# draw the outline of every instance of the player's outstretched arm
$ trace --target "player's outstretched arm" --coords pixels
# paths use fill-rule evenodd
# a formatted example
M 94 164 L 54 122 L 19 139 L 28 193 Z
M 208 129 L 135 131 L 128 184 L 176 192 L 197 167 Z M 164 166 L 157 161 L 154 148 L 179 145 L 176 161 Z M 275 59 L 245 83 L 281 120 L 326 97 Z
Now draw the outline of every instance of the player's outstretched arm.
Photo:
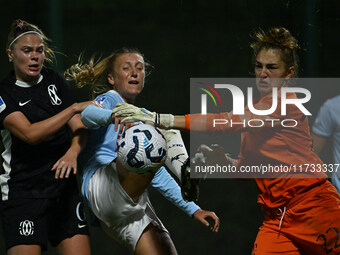
M 124 103 L 118 103 L 114 109 L 113 108 L 113 113 L 116 119 L 115 124 L 124 123 L 129 123 L 134 122 L 141 121 L 147 124 L 152 125 L 164 129 L 172 129 L 172 128 L 184 130 L 185 128 L 185 116 L 175 116 L 171 114 L 161 114 L 154 112 L 152 112 L 144 108 L 140 108 L 130 104 Z
M 210 229 L 214 232 L 218 232 L 220 223 L 219 219 L 214 212 L 210 211 L 207 211 L 199 209 L 193 215 L 194 218 L 199 221 L 203 224 L 208 227 L 210 226 Z M 211 218 L 214 222 L 214 223 L 211 227 L 207 219 Z
M 88 102 L 75 103 L 52 117 L 35 123 L 31 123 L 22 112 L 17 111 L 9 114 L 5 118 L 3 122 L 4 127 L 20 139 L 25 142 L 32 145 L 38 144 L 46 139 L 55 133 L 67 123 L 75 114 L 79 113 L 83 110 L 90 104 L 97 105 L 95 106 L 102 107 L 94 101 L 86 101 Z

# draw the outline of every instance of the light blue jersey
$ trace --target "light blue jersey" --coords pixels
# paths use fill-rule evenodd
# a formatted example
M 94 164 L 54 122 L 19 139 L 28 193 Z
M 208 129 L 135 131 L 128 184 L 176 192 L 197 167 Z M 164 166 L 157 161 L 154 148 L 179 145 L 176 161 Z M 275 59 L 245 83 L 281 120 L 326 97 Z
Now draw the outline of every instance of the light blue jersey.
M 334 163 L 339 164 L 340 162 L 340 95 L 326 101 L 320 109 L 316 120 L 312 128 L 313 132 L 318 135 L 332 138 L 333 150 Z M 340 172 L 339 170 L 333 173 L 332 177 L 332 181 L 340 194 Z
M 111 90 L 99 96 L 95 100 L 101 103 L 104 108 L 100 108 L 92 105 L 88 106 L 82 113 L 81 118 L 86 127 L 90 129 L 90 134 L 88 143 L 84 151 L 80 156 L 79 163 L 79 168 L 82 169 L 81 174 L 82 186 L 81 188 L 84 196 L 88 201 L 88 186 L 91 178 L 97 169 L 109 163 L 117 157 L 117 140 L 119 133 L 115 131 L 111 116 L 112 114 L 112 110 L 116 105 L 116 104 L 124 101 L 120 95 L 115 90 Z M 163 166 L 156 173 L 151 183 L 161 194 L 178 207 L 191 216 L 196 210 L 200 209 L 194 202 L 185 202 L 182 197 L 180 188 L 176 182 L 166 170 Z

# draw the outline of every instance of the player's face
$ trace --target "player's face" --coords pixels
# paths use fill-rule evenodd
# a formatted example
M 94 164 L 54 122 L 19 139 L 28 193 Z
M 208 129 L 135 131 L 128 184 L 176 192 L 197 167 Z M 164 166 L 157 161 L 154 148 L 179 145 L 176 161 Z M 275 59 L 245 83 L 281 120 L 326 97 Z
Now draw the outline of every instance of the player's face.
M 291 78 L 294 73 L 294 67 L 287 68 L 281 57 L 279 49 L 261 49 L 256 58 L 255 71 L 256 81 L 256 85 L 262 97 L 272 92 L 272 88 L 277 87 L 279 88 L 286 85 L 287 79 Z
M 39 35 L 35 34 L 26 34 L 18 39 L 14 44 L 12 49 L 8 49 L 8 55 L 13 61 L 16 78 L 18 80 L 26 82 L 30 82 L 36 80 L 41 71 L 45 57 L 44 47 L 42 39 Z
M 114 75 L 108 74 L 108 82 L 113 85 L 114 89 L 122 96 L 124 100 L 128 102 L 133 103 L 136 97 L 142 90 L 144 86 L 145 70 L 145 64 L 142 56 L 138 54 L 132 53 L 126 53 L 119 56 L 116 60 L 114 64 Z

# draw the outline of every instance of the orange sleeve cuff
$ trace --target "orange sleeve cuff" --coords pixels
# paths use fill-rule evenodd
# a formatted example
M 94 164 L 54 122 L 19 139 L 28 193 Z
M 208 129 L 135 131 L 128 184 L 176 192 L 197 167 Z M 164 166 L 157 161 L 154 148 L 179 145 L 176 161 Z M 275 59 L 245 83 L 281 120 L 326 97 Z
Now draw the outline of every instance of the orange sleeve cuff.
M 186 115 L 185 116 L 185 130 L 190 130 L 190 115 L 188 114 Z

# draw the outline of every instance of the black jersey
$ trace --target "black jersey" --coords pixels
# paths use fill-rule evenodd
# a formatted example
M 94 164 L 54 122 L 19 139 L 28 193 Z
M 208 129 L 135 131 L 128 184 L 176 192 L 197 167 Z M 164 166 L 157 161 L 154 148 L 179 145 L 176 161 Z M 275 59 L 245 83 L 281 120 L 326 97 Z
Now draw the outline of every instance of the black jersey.
M 2 153 L 3 163 L 0 177 L 1 199 L 3 201 L 18 198 L 40 198 L 53 197 L 59 195 L 64 186 L 70 179 L 54 179 L 54 173 L 51 169 L 58 159 L 65 154 L 70 145 L 71 138 L 69 130 L 66 125 L 57 132 L 42 142 L 36 145 L 31 145 L 22 141 L 5 129 L 3 125 L 3 121 L 6 116 L 14 112 L 21 111 L 32 124 L 49 118 L 60 112 L 69 106 L 74 103 L 74 97 L 71 89 L 62 75 L 50 69 L 43 68 L 41 72 L 41 76 L 35 85 L 17 81 L 13 71 L 0 85 L 0 120 L 1 136 L 4 149 Z

